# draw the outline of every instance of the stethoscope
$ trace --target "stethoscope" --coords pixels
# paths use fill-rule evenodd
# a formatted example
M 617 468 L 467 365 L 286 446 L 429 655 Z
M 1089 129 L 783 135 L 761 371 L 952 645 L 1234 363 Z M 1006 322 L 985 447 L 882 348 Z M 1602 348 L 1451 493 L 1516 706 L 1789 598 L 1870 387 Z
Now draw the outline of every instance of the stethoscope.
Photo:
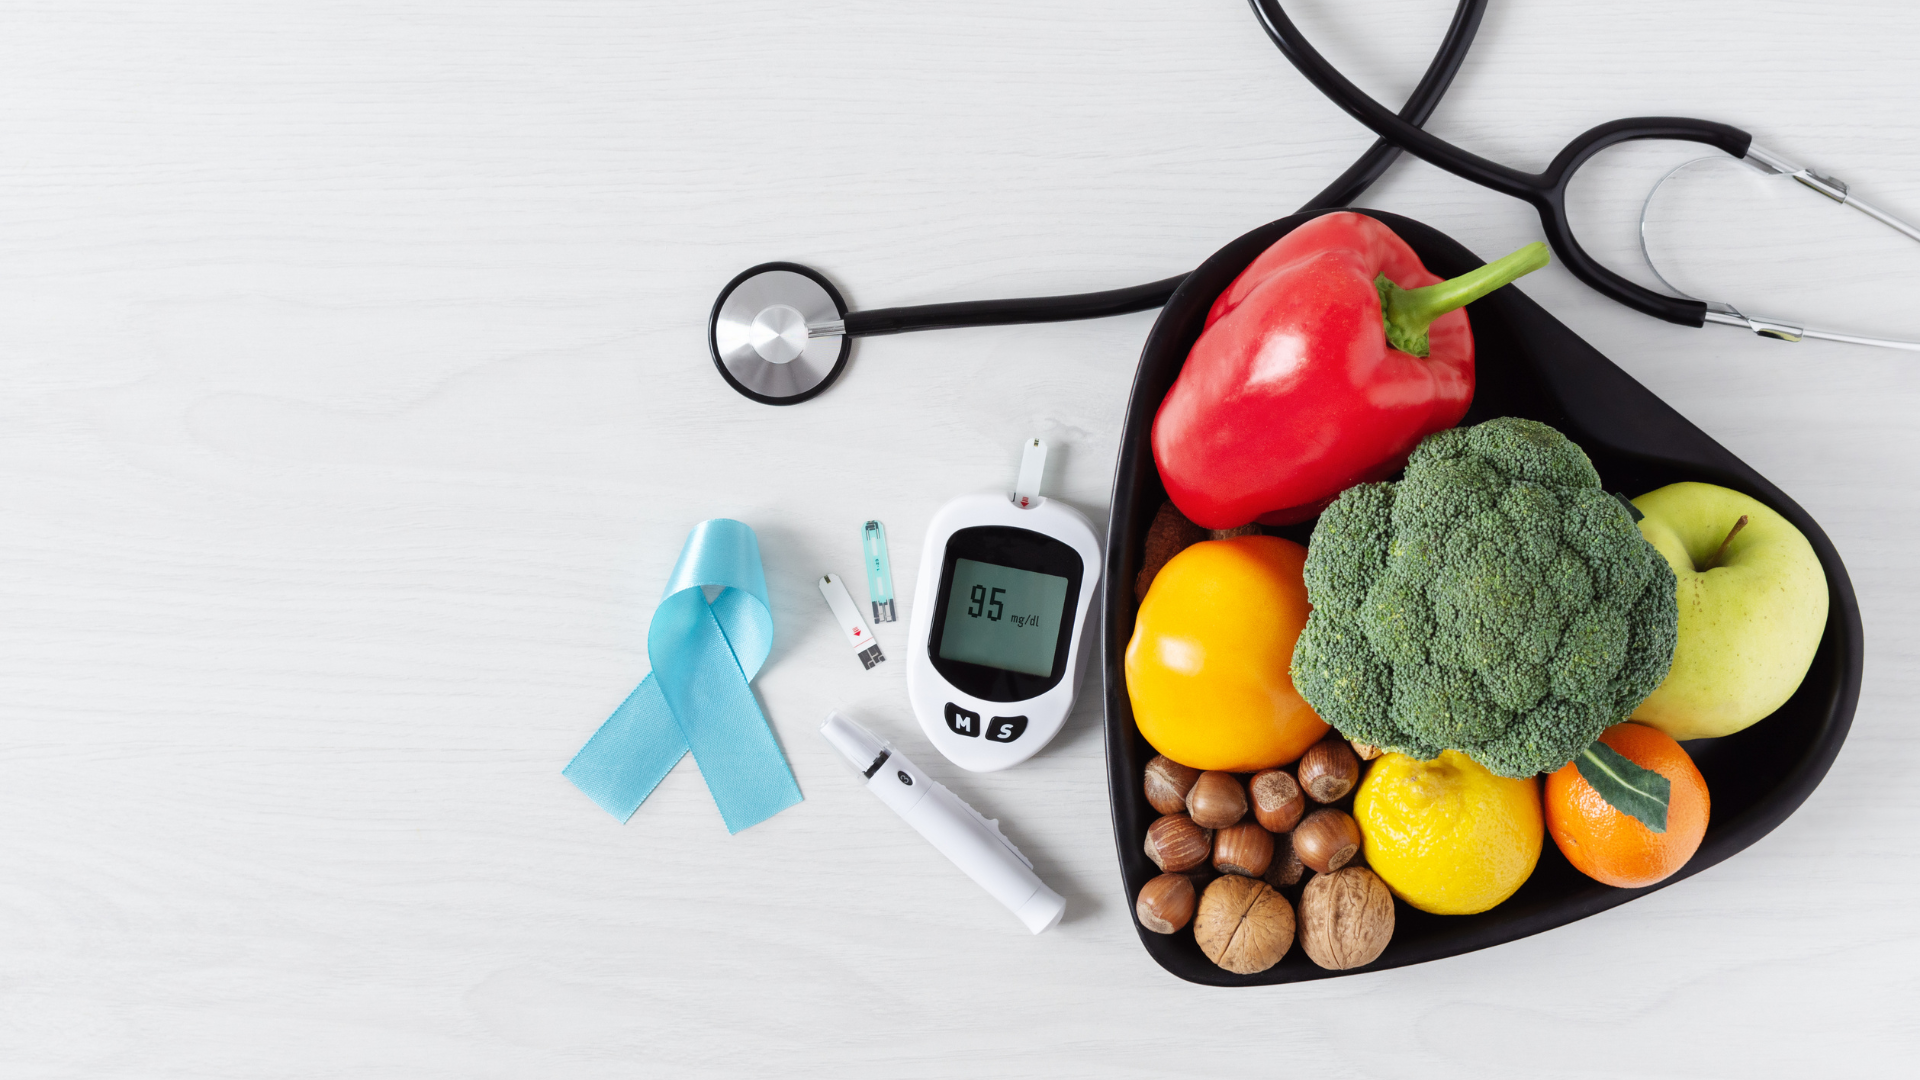
M 1684 326 L 1729 325 L 1788 342 L 1811 338 L 1920 351 L 1920 342 L 1847 334 L 1744 313 L 1727 303 L 1665 294 L 1635 283 L 1596 261 L 1578 242 L 1568 218 L 1565 194 L 1580 167 L 1603 149 L 1634 140 L 1679 140 L 1707 144 L 1768 174 L 1781 175 L 1919 241 L 1920 229 L 1850 194 L 1848 185 L 1754 145 L 1751 134 L 1724 123 L 1681 117 L 1634 117 L 1604 123 L 1573 138 L 1540 174 L 1522 172 L 1464 151 L 1422 129 L 1467 56 L 1487 0 L 1460 0 L 1442 43 L 1405 106 L 1396 115 L 1348 81 L 1305 40 L 1276 0 L 1249 0 L 1263 27 L 1280 50 L 1313 85 L 1375 133 L 1379 138 L 1345 173 L 1300 209 L 1308 212 L 1347 205 L 1369 187 L 1403 150 L 1462 178 L 1534 205 L 1554 254 L 1586 285 L 1631 309 Z M 740 394 L 767 405 L 797 404 L 821 393 L 843 373 L 854 338 L 914 331 L 1100 318 L 1163 307 L 1186 274 L 1130 288 L 1074 295 L 950 303 L 852 311 L 827 277 L 799 263 L 773 262 L 750 267 L 727 284 L 713 306 L 709 323 L 709 350 L 722 377 Z

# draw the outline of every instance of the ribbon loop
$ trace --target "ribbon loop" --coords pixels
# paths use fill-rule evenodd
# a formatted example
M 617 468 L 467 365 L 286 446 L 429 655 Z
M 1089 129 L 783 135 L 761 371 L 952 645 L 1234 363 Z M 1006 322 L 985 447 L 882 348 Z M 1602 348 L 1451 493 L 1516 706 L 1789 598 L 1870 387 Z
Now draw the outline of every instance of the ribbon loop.
M 749 684 L 771 651 L 773 626 L 757 539 L 750 527 L 728 518 L 699 523 L 689 534 L 648 630 L 648 654 L 653 669 L 564 769 L 563 774 L 601 807 L 625 822 L 685 753 L 691 751 L 730 832 L 738 832 L 802 800 L 802 796 Z M 707 586 L 721 589 L 711 603 L 706 599 Z

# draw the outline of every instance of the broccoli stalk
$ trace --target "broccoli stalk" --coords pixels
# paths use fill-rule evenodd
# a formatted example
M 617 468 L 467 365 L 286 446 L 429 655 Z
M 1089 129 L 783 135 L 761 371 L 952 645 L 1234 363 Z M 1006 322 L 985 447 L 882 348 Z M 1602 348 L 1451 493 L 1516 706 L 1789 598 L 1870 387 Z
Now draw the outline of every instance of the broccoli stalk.
M 1584 451 L 1550 426 L 1516 417 L 1431 434 L 1412 454 L 1402 481 L 1351 487 L 1322 513 L 1311 539 L 1304 575 L 1313 609 L 1293 656 L 1293 683 L 1324 720 L 1352 739 L 1430 761 L 1446 749 L 1460 750 L 1499 775 L 1519 778 L 1556 769 L 1581 757 L 1606 728 L 1625 719 L 1665 678 L 1677 638 L 1676 578 L 1618 501 L 1606 492 Z

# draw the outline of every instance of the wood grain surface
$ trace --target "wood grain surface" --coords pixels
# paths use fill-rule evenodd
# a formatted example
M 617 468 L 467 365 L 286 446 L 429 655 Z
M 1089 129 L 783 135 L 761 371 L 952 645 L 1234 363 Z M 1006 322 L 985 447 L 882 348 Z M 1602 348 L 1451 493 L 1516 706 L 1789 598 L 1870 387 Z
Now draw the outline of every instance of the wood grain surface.
M 1903 1074 L 1920 1048 L 1920 736 L 1915 735 L 1920 358 L 1660 324 L 1603 301 L 1553 266 L 1521 288 L 1805 505 L 1847 558 L 1867 623 L 1866 693 L 1838 764 L 1798 815 L 1740 857 L 1648 899 L 1532 939 L 1436 964 L 1297 987 L 1221 992 L 1175 981 L 1140 950 L 1116 869 L 1093 688 L 1056 742 L 1017 770 L 978 776 L 948 766 L 914 729 L 900 663 L 924 523 L 948 496 L 1009 485 L 1025 436 L 1050 439 L 1049 491 L 1103 521 L 1132 365 L 1153 317 L 867 339 L 834 390 L 800 408 L 770 410 L 733 395 L 706 358 L 704 323 L 717 288 L 750 263 L 787 258 L 820 267 L 861 307 L 1115 287 L 1176 273 L 1315 192 L 1369 142 L 1275 53 L 1240 0 L 447 2 L 60 2 L 6 4 L 0 50 L 0 1068 L 9 1078 L 1106 1076 L 1730 1077 Z M 1908 2 L 1496 0 L 1434 130 L 1501 161 L 1536 169 L 1572 134 L 1617 115 L 1692 114 L 1734 123 L 1920 217 L 1920 8 Z M 690 524 L 713 515 L 747 520 L 763 540 L 778 640 L 757 687 L 807 801 L 730 838 L 689 761 L 622 827 L 564 782 L 559 769 L 645 671 L 646 621 Z M 1070 905 L 1059 929 L 1035 939 L 873 799 L 814 731 L 830 706 L 848 709 L 1005 827 Z M 1294 0 L 1302 28 L 1367 89 L 1396 104 L 1411 88 L 1452 11 L 1448 0 Z M 1398 164 L 1367 202 L 1424 220 L 1490 257 L 1538 237 L 1530 210 L 1417 163 Z M 903 621 L 877 628 L 894 661 L 868 675 L 848 655 L 810 579 L 829 569 L 859 584 L 859 525 L 887 522 Z M 1631 267 L 1639 200 L 1675 152 L 1633 147 L 1603 156 L 1576 194 L 1594 253 Z M 1920 252 L 1897 252 L 1859 270 L 1920 284 Z

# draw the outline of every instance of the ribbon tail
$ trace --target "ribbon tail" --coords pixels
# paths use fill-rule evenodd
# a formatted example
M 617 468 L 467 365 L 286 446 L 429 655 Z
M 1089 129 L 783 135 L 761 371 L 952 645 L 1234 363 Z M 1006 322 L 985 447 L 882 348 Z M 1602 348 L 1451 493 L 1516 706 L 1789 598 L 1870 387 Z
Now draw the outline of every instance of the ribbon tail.
M 657 611 L 649 641 L 663 695 L 693 755 L 730 833 L 741 831 L 804 799 L 725 632 L 699 589 L 689 589 L 668 598 Z
M 564 776 L 603 809 L 625 823 L 659 783 L 688 751 L 687 742 L 667 703 L 655 674 L 650 673 L 593 735 L 563 771 Z

